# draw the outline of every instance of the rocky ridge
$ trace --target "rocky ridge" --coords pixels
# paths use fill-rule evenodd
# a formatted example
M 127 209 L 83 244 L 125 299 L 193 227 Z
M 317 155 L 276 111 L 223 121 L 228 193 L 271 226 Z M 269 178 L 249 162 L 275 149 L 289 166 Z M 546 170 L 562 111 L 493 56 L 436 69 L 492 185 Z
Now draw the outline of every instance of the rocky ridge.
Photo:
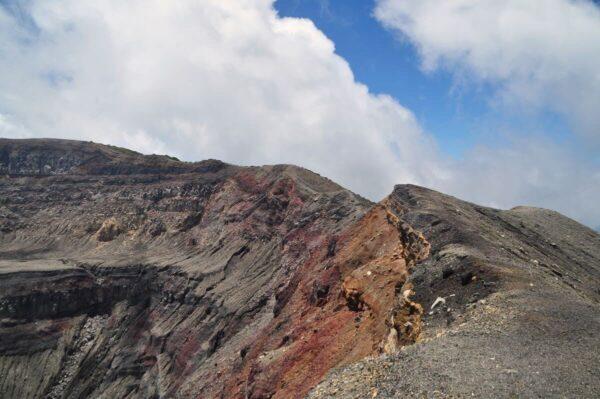
M 408 280 L 416 294 L 412 299 L 424 307 L 422 329 L 415 345 L 405 346 L 394 354 L 370 358 L 333 371 L 310 393 L 309 398 L 387 398 L 410 397 L 439 398 L 588 398 L 596 396 L 600 389 L 600 239 L 597 233 L 553 211 L 528 207 L 519 207 L 505 211 L 478 206 L 423 188 L 412 186 L 397 186 L 389 199 L 404 220 L 424 235 L 431 244 L 431 255 L 417 266 Z
M 0 391 L 11 397 L 301 397 L 331 368 L 383 350 L 382 341 L 387 334 L 386 313 L 411 303 L 396 303 L 395 291 L 428 244 L 418 234 L 392 220 L 387 211 L 351 193 L 332 182 L 306 170 L 287 165 L 244 168 L 213 161 L 186 164 L 164 156 L 145 156 L 126 150 L 96 144 L 53 140 L 0 141 L 2 165 L 0 223 L 0 333 L 3 337 L 0 353 Z M 386 295 L 379 299 L 378 288 L 353 269 L 374 258 L 390 263 L 380 266 Z M 370 239 L 376 240 L 359 253 L 354 250 Z M 372 312 L 369 317 L 359 318 L 358 310 Z M 370 230 L 359 231 L 355 223 L 366 225 Z
M 417 394 L 427 397 L 511 397 L 562 396 L 582 397 L 598 389 L 598 354 L 588 348 L 598 347 L 600 240 L 598 234 L 551 211 L 520 207 L 507 212 L 484 208 L 414 186 L 398 186 L 390 196 L 376 205 L 309 171 L 292 166 L 239 167 L 212 160 L 188 164 L 166 156 L 147 156 L 116 147 L 64 140 L 0 140 L 0 282 L 0 393 L 9 398 L 125 397 L 130 398 L 301 398 L 321 382 L 310 394 L 314 397 L 398 397 Z M 551 357 L 561 360 L 559 366 L 549 367 Z

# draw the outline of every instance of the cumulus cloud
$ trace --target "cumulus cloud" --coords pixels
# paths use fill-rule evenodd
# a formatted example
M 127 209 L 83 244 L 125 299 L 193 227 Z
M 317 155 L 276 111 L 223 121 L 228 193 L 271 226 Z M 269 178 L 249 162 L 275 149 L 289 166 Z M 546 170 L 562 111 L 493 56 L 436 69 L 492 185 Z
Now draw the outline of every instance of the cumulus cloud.
M 218 0 L 165 2 L 156 0 L 86 2 L 63 0 L 54 2 L 38 1 L 22 2 L 17 12 L 9 7 L 0 11 L 0 111 L 5 119 L 17 120 L 30 135 L 79 138 L 124 145 L 145 152 L 169 152 L 189 160 L 216 158 L 240 164 L 296 163 L 318 171 L 372 198 L 380 198 L 398 181 L 425 182 L 437 167 L 430 150 L 431 144 L 409 111 L 388 96 L 370 94 L 367 87 L 356 82 L 347 63 L 334 53 L 334 44 L 307 19 L 279 18 L 269 0 L 222 1 Z M 15 135 L 5 128 L 3 134 Z
M 425 0 L 377 0 L 374 15 L 383 25 L 397 34 L 400 40 L 410 42 L 417 49 L 423 70 L 427 72 L 443 69 L 455 75 L 458 83 L 484 84 L 495 92 L 494 103 L 506 106 L 513 112 L 558 112 L 569 122 L 573 131 L 591 148 L 600 148 L 600 68 L 600 7 L 588 0 L 547 0 L 542 3 L 524 0 L 465 0 L 447 1 Z M 504 207 L 520 203 L 534 204 L 556 209 L 594 225 L 600 222 L 600 212 L 596 199 L 600 194 L 600 169 L 597 164 L 581 155 L 583 151 L 572 146 L 554 142 L 548 137 L 536 137 L 521 131 L 521 137 L 503 148 L 476 147 L 460 161 L 452 163 L 450 177 L 436 183 L 438 187 L 477 202 Z
M 415 45 L 421 55 L 423 68 L 429 71 L 442 68 L 476 81 L 491 84 L 503 103 L 512 107 L 538 111 L 550 110 L 561 114 L 570 122 L 574 130 L 586 138 L 592 145 L 600 145 L 600 74 L 600 7 L 589 0 L 547 0 L 542 2 L 523 0 L 465 0 L 447 1 L 425 0 L 378 0 L 374 15 L 384 25 Z
M 540 146 L 515 145 L 501 150 L 477 148 L 462 162 L 445 159 L 434 140 L 423 131 L 411 112 L 389 96 L 371 94 L 366 86 L 356 82 L 348 63 L 334 52 L 334 45 L 310 20 L 278 17 L 271 0 L 234 0 L 174 1 L 146 0 L 87 2 L 73 0 L 0 2 L 0 135 L 6 137 L 55 137 L 90 140 L 129 147 L 147 153 L 168 153 L 189 160 L 216 158 L 239 164 L 293 163 L 308 167 L 375 201 L 390 192 L 394 184 L 410 182 L 444 190 L 461 197 L 501 207 L 528 204 L 552 207 L 593 225 L 600 223 L 600 213 L 593 200 L 600 196 L 597 171 L 587 182 L 574 154 L 551 144 Z M 423 56 L 433 68 L 440 56 Z M 548 163 L 547 156 L 561 162 Z

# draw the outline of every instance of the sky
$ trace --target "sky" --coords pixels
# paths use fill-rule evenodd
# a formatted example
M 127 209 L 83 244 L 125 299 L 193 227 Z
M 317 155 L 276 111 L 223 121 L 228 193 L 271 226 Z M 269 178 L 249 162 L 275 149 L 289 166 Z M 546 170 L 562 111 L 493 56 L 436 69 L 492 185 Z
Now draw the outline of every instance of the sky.
M 244 165 L 291 163 L 307 167 L 375 201 L 392 192 L 394 184 L 411 183 L 425 186 L 485 205 L 503 208 L 524 205 L 552 208 L 592 227 L 600 225 L 600 5 L 590 0 L 505 0 L 457 0 L 450 2 L 427 0 L 146 0 L 87 2 L 72 0 L 0 0 L 0 137 L 52 137 L 87 140 L 123 146 L 146 153 L 166 153 L 190 161 L 213 158 Z
M 477 124 L 486 110 L 476 90 L 464 97 L 453 83 L 452 76 L 445 71 L 434 73 L 423 73 L 414 47 L 403 41 L 398 41 L 396 36 L 384 28 L 373 15 L 376 3 L 369 0 L 329 1 L 323 0 L 277 0 L 275 6 L 281 16 L 291 17 L 308 18 L 335 43 L 335 52 L 343 57 L 351 66 L 356 80 L 367 85 L 372 93 L 389 94 L 414 113 L 423 129 L 433 134 L 444 151 L 454 157 L 461 157 L 465 150 L 472 146 L 474 133 L 477 129 Z

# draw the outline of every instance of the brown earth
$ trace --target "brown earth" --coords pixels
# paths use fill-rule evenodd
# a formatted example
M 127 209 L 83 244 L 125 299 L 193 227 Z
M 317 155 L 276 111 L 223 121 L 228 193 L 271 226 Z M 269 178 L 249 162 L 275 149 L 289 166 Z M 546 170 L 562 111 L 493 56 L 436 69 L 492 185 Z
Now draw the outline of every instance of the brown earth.
M 400 293 L 410 291 L 404 284 L 414 264 L 427 256 L 429 244 L 408 226 L 402 226 L 397 217 L 382 205 L 377 205 L 356 223 L 324 243 L 302 267 L 302 271 L 276 294 L 276 313 L 270 324 L 257 335 L 255 343 L 245 354 L 245 362 L 225 397 L 265 397 L 282 398 L 303 397 L 309 388 L 319 382 L 327 371 L 334 367 L 344 365 L 370 355 L 384 352 L 387 338 L 391 331 L 394 338 L 388 345 L 392 345 L 391 351 L 403 344 L 414 342 L 419 332 L 422 309 Z

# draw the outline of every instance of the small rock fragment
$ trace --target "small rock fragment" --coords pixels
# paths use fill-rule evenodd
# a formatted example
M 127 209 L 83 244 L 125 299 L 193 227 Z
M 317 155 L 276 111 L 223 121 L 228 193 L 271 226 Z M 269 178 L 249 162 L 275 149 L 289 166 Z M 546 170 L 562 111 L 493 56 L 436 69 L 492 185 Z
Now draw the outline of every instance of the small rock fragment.
M 445 305 L 446 301 L 443 297 L 438 297 L 434 302 L 431 307 L 431 310 L 433 310 L 437 305 L 441 303 L 441 304 Z

